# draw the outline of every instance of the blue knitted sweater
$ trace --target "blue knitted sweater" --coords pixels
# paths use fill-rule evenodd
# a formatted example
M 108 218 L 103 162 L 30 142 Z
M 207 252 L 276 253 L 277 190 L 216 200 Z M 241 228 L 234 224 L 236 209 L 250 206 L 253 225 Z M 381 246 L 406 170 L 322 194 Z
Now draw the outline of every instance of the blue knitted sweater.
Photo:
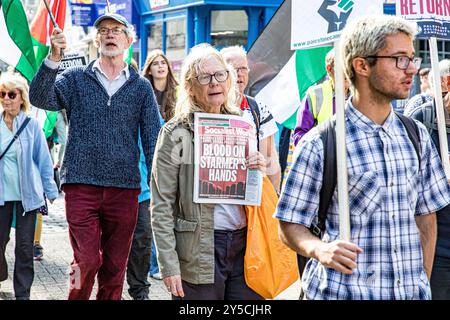
M 137 74 L 133 68 L 129 67 L 130 77 L 118 91 L 110 97 L 92 70 L 93 62 L 87 66 L 70 68 L 57 76 L 57 70 L 50 69 L 43 63 L 30 85 L 30 100 L 33 105 L 42 109 L 54 111 L 66 109 L 69 123 L 68 136 L 65 154 L 61 170 L 61 184 L 77 183 L 108 187 L 129 188 L 140 188 L 138 132 L 139 128 L 148 171 L 151 172 L 154 149 L 160 128 L 159 113 L 157 103 L 150 82 Z

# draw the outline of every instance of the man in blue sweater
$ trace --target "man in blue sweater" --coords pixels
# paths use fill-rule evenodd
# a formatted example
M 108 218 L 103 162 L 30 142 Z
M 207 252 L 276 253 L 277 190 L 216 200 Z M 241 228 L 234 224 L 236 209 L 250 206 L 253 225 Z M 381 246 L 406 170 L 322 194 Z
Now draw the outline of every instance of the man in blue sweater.
M 98 280 L 97 299 L 121 299 L 127 260 L 136 223 L 140 188 L 138 134 L 140 133 L 148 171 L 150 172 L 155 144 L 160 127 L 158 109 L 151 84 L 123 61 L 124 51 L 128 49 L 133 40 L 133 28 L 123 16 L 107 13 L 94 23 L 97 33 L 95 41 L 100 51 L 100 58 L 87 66 L 68 69 L 57 76 L 59 64 L 62 57 L 61 52 L 66 46 L 65 36 L 59 28 L 54 30 L 51 39 L 51 53 L 41 66 L 30 87 L 30 99 L 33 105 L 43 109 L 57 111 L 65 109 L 69 120 L 69 127 L 66 151 L 61 170 L 61 185 L 65 194 L 66 212 L 74 258 L 71 266 L 69 299 L 89 299 L 96 275 Z

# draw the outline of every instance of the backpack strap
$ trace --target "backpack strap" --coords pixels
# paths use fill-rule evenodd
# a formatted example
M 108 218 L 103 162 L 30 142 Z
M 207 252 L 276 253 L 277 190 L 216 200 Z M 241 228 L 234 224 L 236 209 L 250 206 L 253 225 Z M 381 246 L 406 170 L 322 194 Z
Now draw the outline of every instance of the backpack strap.
M 421 149 L 420 138 L 420 134 L 418 126 L 413 119 L 410 118 L 401 114 L 401 113 L 396 112 L 396 114 L 399 118 L 403 124 L 407 132 L 409 138 L 413 144 L 415 150 L 419 161 L 419 170 L 421 170 Z
M 336 149 L 335 116 L 317 126 L 318 131 L 323 144 L 323 162 L 324 166 L 323 170 L 322 185 L 320 191 L 320 200 L 318 212 L 318 224 L 312 223 L 309 229 L 312 234 L 320 238 L 323 234 L 325 230 L 325 224 L 328 212 L 328 209 L 332 199 L 337 183 L 337 168 Z M 302 274 L 308 260 L 306 257 L 298 255 L 299 272 Z
M 337 184 L 337 170 L 336 147 L 335 120 L 335 116 L 320 124 L 317 128 L 323 145 L 323 163 L 324 165 L 323 170 L 322 185 L 320 191 L 320 200 L 318 212 L 318 223 L 311 225 L 310 230 L 314 235 L 320 238 L 325 230 L 325 222 L 327 217 L 328 209 L 332 199 L 333 194 Z
M 30 117 L 26 117 L 22 124 L 16 133 L 11 141 L 5 149 L 0 156 L 0 160 L 1 160 L 13 144 L 18 138 L 22 131 L 24 130 L 28 123 L 31 119 Z
M 325 229 L 325 223 L 329 206 L 331 202 L 333 194 L 337 184 L 337 170 L 336 145 L 335 118 L 331 118 L 320 125 L 320 137 L 322 141 L 324 150 L 323 154 L 324 160 L 324 166 L 322 184 L 320 192 L 320 201 L 318 215 L 318 227 L 322 235 Z
M 259 140 L 260 126 L 261 120 L 260 122 L 261 117 L 260 116 L 260 112 L 258 104 L 255 99 L 249 96 L 245 95 L 246 100 L 247 99 L 252 116 L 256 126 L 257 146 L 258 152 L 259 150 Z

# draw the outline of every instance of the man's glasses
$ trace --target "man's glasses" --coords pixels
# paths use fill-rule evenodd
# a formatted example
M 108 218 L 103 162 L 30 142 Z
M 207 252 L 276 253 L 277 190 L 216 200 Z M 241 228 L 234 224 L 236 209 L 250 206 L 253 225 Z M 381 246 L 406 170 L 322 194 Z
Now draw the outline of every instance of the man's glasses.
M 399 69 L 404 70 L 408 69 L 409 66 L 411 62 L 412 62 L 416 69 L 419 69 L 422 61 L 422 58 L 418 57 L 415 57 L 411 58 L 407 56 L 378 56 L 375 55 L 371 56 L 364 57 L 365 59 L 369 58 L 376 59 L 381 58 L 385 58 L 396 59 L 396 67 Z
M 2 91 L 0 92 L 0 96 L 3 100 L 7 95 L 9 98 L 9 99 L 14 100 L 17 96 L 18 94 L 15 92 L 10 91 L 6 92 L 7 91 Z
M 226 81 L 228 78 L 228 71 L 219 71 L 212 74 L 203 74 L 196 77 L 195 77 L 201 85 L 207 85 L 211 83 L 213 76 L 216 80 L 216 81 L 220 83 Z
M 244 66 L 245 67 L 241 67 L 235 68 L 235 69 L 237 73 L 241 73 L 239 72 L 245 73 L 245 74 L 250 72 L 250 69 L 249 68 Z
M 107 35 L 111 31 L 113 35 L 119 35 L 125 32 L 127 32 L 122 28 L 118 28 L 120 27 L 110 29 L 110 28 L 103 27 L 98 29 L 98 33 L 100 33 L 102 35 Z

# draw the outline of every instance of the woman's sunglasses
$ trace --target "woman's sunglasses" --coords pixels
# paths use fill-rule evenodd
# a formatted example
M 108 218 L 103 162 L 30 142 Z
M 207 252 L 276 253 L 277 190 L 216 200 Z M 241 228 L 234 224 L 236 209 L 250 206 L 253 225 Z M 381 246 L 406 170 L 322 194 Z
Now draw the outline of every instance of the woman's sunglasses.
M 0 94 L 0 96 L 3 100 L 7 95 L 9 98 L 9 99 L 13 100 L 17 97 L 17 93 L 15 92 L 10 91 L 6 92 L 5 91 L 1 91 Z

